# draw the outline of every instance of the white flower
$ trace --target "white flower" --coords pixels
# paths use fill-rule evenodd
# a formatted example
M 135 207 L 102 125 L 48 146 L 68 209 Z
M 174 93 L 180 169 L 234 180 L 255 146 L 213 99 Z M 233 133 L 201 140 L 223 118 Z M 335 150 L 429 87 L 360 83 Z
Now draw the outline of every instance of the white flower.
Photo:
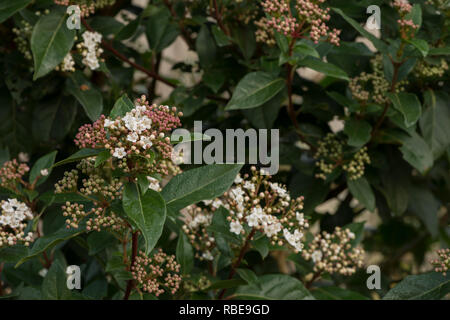
M 284 229 L 283 232 L 283 234 L 288 243 L 296 249 L 294 250 L 300 251 L 303 249 L 303 245 L 301 241 L 303 237 L 303 233 L 298 230 L 295 230 L 293 234 L 290 233 L 288 229 Z
M 143 148 L 145 149 L 149 148 L 153 145 L 151 140 L 150 137 L 145 136 L 141 136 L 140 141 L 141 142 L 143 143 Z
M 25 203 L 20 202 L 13 198 L 14 199 L 8 199 L 8 201 L 3 201 L 2 206 L 2 214 L 0 217 L 0 225 L 7 225 L 11 227 L 11 228 L 15 228 L 19 227 L 22 222 L 26 219 L 32 219 L 33 217 L 31 210 L 27 207 Z
M 71 54 L 69 52 L 65 57 L 63 61 L 61 66 L 61 70 L 65 72 L 74 72 L 75 70 L 75 63 Z
M 109 128 L 114 128 L 114 121 L 108 120 L 110 119 L 105 119 L 104 122 L 104 127 Z
M 259 219 L 257 215 L 253 214 L 249 215 L 246 218 L 248 226 L 253 227 L 255 227 L 259 225 Z
M 29 160 L 30 159 L 28 154 L 23 152 L 19 152 L 18 157 L 20 162 L 28 162 Z
M 133 132 L 127 135 L 127 140 L 131 142 L 135 142 L 139 139 L 139 135 L 137 133 Z
M 265 233 L 267 237 L 271 237 L 277 234 L 281 231 L 282 227 L 282 225 L 278 222 L 272 223 L 274 222 L 270 222 L 270 223 L 265 225 L 264 228 L 264 233 Z
M 296 218 L 300 226 L 303 226 L 305 224 L 305 220 L 304 215 L 305 214 L 301 213 L 296 212 Z
M 314 263 L 320 262 L 322 260 L 322 256 L 323 256 L 321 251 L 320 251 L 317 250 L 312 253 L 311 257 Z
M 115 148 L 113 155 L 115 157 L 119 159 L 121 159 L 127 155 L 127 153 L 126 153 L 124 148 L 122 147 L 118 148 Z
M 43 169 L 41 170 L 40 171 L 40 175 L 43 176 L 48 176 L 49 172 L 48 169 Z
M 286 198 L 286 200 L 289 200 L 290 198 L 288 192 L 287 194 L 287 190 L 278 185 L 278 183 L 269 183 L 270 186 L 272 190 L 276 192 L 281 198 Z
M 241 183 L 243 180 L 240 175 L 239 173 L 234 180 L 234 183 L 237 184 Z
M 243 229 L 242 225 L 237 221 L 235 221 L 230 223 L 230 232 L 234 233 L 238 235 L 240 234 Z
M 230 196 L 231 198 L 239 203 L 242 203 L 243 201 L 243 197 L 245 193 L 241 188 L 242 187 L 238 187 L 230 190 Z
M 248 181 L 246 181 L 243 186 L 245 188 L 251 191 L 255 191 L 255 184 L 252 183 Z
M 203 253 L 202 256 L 205 260 L 209 260 L 210 261 L 214 260 L 214 258 L 212 254 L 211 255 L 210 251 L 207 251 Z
M 212 203 L 212 207 L 216 209 L 217 209 L 224 204 L 222 202 L 220 199 L 215 199 Z

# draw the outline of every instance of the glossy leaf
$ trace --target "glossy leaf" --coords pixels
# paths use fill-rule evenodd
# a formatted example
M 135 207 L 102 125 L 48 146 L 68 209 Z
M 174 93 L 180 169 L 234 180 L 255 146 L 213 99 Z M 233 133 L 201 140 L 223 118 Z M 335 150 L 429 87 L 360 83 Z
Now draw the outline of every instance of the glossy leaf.
M 47 74 L 53 70 L 62 62 L 64 58 L 71 49 L 74 43 L 75 37 L 75 30 L 71 30 L 67 27 L 66 22 L 68 17 L 63 8 L 56 8 L 47 15 L 42 15 L 38 22 L 34 27 L 30 42 L 33 55 L 34 65 L 34 72 L 33 79 L 35 80 Z
M 212 199 L 221 195 L 230 187 L 243 164 L 212 164 L 183 172 L 183 173 L 176 176 L 163 188 L 162 195 L 166 202 L 168 208 L 175 211 L 179 210 L 191 204 L 204 200 Z
M 285 80 L 281 78 L 277 78 L 265 72 L 258 71 L 258 72 L 249 73 L 241 79 L 236 88 L 231 99 L 227 105 L 225 110 L 247 109 L 259 107 L 272 98 L 285 87 Z

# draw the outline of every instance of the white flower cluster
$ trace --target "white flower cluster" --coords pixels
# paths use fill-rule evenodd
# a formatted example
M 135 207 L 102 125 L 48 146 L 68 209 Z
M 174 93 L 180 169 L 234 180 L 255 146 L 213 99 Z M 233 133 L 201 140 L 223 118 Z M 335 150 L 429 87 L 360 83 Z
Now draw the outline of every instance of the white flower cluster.
M 81 51 L 83 58 L 82 63 L 88 67 L 92 70 L 97 70 L 100 66 L 98 57 L 103 53 L 103 49 L 99 45 L 102 39 L 102 35 L 97 32 L 86 31 L 82 34 L 83 42 L 78 45 L 78 47 Z
M 75 62 L 70 52 L 65 56 L 65 57 L 63 61 L 60 66 L 58 66 L 59 69 L 64 72 L 74 72 L 75 70 Z
M 196 251 L 196 257 L 201 260 L 214 261 L 214 256 L 211 251 L 216 247 L 215 238 L 208 233 L 207 228 L 212 224 L 213 213 L 203 210 L 195 205 L 190 205 L 182 211 L 184 219 L 183 230 Z
M 137 106 L 125 115 L 122 119 L 124 126 L 130 131 L 127 136 L 126 140 L 130 142 L 138 144 L 144 149 L 148 149 L 153 145 L 152 140 L 156 138 L 154 136 L 140 135 L 143 131 L 151 129 L 152 125 L 152 120 L 146 115 L 144 113 L 148 108 L 144 105 L 140 106 Z M 121 126 L 117 122 L 109 119 L 105 119 L 104 123 L 104 127 L 110 129 L 117 129 Z M 114 150 L 113 156 L 120 159 L 127 155 L 125 148 L 121 147 L 116 147 Z
M 2 210 L 2 214 L 0 217 L 0 225 L 6 226 L 10 226 L 12 228 L 18 228 L 23 221 L 28 218 L 32 220 L 33 216 L 31 210 L 23 203 L 18 201 L 15 199 L 8 199 L 8 201 L 4 201 L 1 206 Z
M 20 241 L 27 245 L 32 241 L 33 232 L 29 232 L 26 236 L 24 230 L 26 226 L 25 220 L 34 218 L 31 211 L 24 203 L 20 202 L 15 199 L 8 199 L 7 201 L 3 200 L 1 203 L 1 207 L 2 211 L 0 217 L 0 247 L 7 245 L 11 246 L 15 244 Z
M 304 237 L 303 229 L 310 227 L 307 221 L 304 217 L 303 213 L 299 212 L 303 207 L 302 198 L 292 200 L 286 189 L 281 185 L 277 183 L 273 183 L 264 178 L 252 167 L 253 176 L 246 175 L 244 180 L 239 174 L 236 178 L 234 182 L 236 186 L 227 192 L 223 206 L 229 211 L 230 231 L 237 235 L 242 235 L 246 233 L 245 224 L 249 227 L 259 231 L 272 240 L 272 243 L 280 245 L 287 243 L 293 247 L 297 251 L 301 251 L 303 248 L 302 240 Z

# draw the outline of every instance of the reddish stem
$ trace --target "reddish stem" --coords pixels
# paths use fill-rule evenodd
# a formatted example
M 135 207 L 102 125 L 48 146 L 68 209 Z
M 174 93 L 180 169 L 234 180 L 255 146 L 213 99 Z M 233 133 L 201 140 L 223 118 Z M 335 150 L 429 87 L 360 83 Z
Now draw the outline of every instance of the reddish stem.
M 131 269 L 134 264 L 138 249 L 138 233 L 137 231 L 132 234 L 132 250 L 131 261 L 129 266 L 127 271 L 131 271 Z M 123 300 L 128 300 L 132 290 L 134 286 L 134 281 L 135 280 L 131 279 L 127 281 L 127 285 L 125 293 Z

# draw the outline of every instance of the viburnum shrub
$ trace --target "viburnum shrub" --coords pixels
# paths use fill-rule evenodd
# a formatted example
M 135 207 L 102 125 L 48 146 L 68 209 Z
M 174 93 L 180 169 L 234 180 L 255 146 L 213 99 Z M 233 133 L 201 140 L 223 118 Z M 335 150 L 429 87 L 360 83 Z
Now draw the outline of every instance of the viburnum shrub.
M 438 0 L 352 1 L 328 0 L 102 0 L 0 0 L 0 60 L 2 75 L 0 97 L 0 298 L 22 299 L 443 299 L 450 291 L 449 259 L 450 161 L 450 105 L 449 101 L 450 1 Z M 251 162 L 253 151 L 262 148 L 244 137 L 244 150 L 219 146 L 232 158 L 246 161 L 185 161 L 203 154 L 201 149 L 177 149 L 186 143 L 201 144 L 206 152 L 212 142 L 220 145 L 223 137 L 195 131 L 199 120 L 209 132 L 259 132 L 259 138 L 270 135 L 271 155 L 280 161 L 276 172 L 268 172 L 265 161 Z M 191 135 L 178 140 L 181 127 Z M 215 148 L 216 160 L 221 150 Z

